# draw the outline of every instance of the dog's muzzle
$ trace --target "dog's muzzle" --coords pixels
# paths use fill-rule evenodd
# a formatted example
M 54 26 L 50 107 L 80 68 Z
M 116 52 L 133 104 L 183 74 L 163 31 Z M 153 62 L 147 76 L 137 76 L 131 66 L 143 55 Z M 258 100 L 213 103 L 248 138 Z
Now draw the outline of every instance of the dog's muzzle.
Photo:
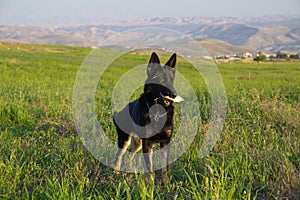
M 160 97 L 156 99 L 156 104 L 158 100 L 162 101 L 165 106 L 168 106 L 172 103 L 179 103 L 185 100 L 180 96 L 178 95 L 177 94 L 175 98 L 169 97 L 171 96 L 166 96 L 161 93 L 160 92 Z

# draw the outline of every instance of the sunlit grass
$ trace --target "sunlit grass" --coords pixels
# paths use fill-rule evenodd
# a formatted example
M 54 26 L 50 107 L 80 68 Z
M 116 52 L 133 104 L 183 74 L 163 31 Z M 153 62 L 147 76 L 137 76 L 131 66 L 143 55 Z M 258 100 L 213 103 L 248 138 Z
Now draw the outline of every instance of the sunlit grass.
M 300 83 L 300 62 L 280 63 L 259 63 L 254 62 L 217 64 L 223 77 L 228 99 L 228 113 L 223 132 L 211 154 L 201 159 L 197 156 L 201 143 L 201 139 L 208 127 L 210 105 L 208 92 L 200 77 L 195 75 L 195 70 L 180 58 L 178 65 L 178 71 L 186 76 L 194 87 L 200 103 L 202 117 L 197 138 L 187 152 L 170 166 L 170 181 L 164 188 L 157 180 L 152 184 L 145 184 L 143 174 L 115 173 L 109 168 L 103 165 L 87 151 L 77 135 L 72 118 L 72 91 L 76 73 L 85 57 L 91 50 L 86 48 L 43 46 L 5 43 L 5 47 L 0 45 L 0 116 L 0 199 L 22 199 L 26 198 L 47 199 L 214 199 L 263 199 L 284 198 L 297 199 L 300 195 L 300 137 L 299 133 L 300 111 L 299 99 Z M 117 61 L 105 74 L 100 86 L 108 91 L 98 96 L 97 111 L 101 123 L 106 125 L 112 133 L 110 137 L 117 138 L 111 121 L 110 104 L 111 89 L 121 75 L 132 67 L 147 62 L 149 56 L 132 54 Z

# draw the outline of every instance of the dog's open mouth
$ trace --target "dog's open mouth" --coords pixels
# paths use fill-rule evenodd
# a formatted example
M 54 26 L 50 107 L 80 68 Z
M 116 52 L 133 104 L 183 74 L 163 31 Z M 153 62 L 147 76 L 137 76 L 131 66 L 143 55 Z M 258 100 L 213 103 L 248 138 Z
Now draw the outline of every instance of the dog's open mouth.
M 164 96 L 164 99 L 167 100 L 177 103 L 184 101 L 184 99 L 180 96 L 178 95 L 174 98 L 172 98 L 168 96 Z
M 181 97 L 182 96 L 177 95 L 173 98 L 169 96 L 166 96 L 161 93 L 160 92 L 161 98 L 162 98 L 165 105 L 168 106 L 172 103 L 179 103 L 183 101 L 185 100 Z

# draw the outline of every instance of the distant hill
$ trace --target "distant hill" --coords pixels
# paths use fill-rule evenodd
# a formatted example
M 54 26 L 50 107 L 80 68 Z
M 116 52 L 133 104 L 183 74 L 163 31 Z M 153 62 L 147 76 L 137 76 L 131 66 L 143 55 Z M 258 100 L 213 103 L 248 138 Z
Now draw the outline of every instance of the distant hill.
M 259 32 L 259 28 L 255 27 L 253 27 L 241 24 L 220 24 L 222 25 L 216 24 L 218 25 L 203 26 L 197 29 L 190 32 L 188 33 L 196 39 L 204 39 L 211 38 L 221 40 L 229 43 L 233 45 L 244 45 L 247 40 L 252 37 Z
M 260 50 L 274 52 L 281 50 L 290 51 L 300 51 L 300 16 L 272 16 L 270 17 L 226 17 L 222 18 L 214 17 L 193 17 L 171 18 L 160 18 L 142 19 L 137 21 L 114 24 L 82 25 L 70 25 L 38 26 L 20 25 L 12 26 L 0 26 L 0 41 L 8 41 L 28 43 L 41 44 L 67 45 L 72 46 L 96 46 L 102 40 L 120 32 L 135 28 L 147 27 L 148 26 L 169 28 L 187 34 L 193 39 L 202 41 L 201 44 L 210 50 L 207 51 L 214 55 L 224 52 L 228 53 L 242 50 L 245 51 L 255 51 Z M 134 34 L 128 38 L 133 39 L 140 36 Z
M 220 40 L 212 39 L 205 39 L 200 41 L 199 42 L 203 48 L 204 47 L 208 53 L 212 56 L 215 56 L 227 54 L 239 54 L 243 52 L 247 52 L 254 53 L 255 51 L 255 50 L 245 47 L 239 46 L 235 46 Z

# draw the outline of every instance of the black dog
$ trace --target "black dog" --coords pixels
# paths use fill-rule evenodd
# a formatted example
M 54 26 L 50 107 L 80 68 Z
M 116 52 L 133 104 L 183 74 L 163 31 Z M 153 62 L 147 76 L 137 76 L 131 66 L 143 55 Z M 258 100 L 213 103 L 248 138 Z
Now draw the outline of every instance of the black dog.
M 174 103 L 182 101 L 184 99 L 177 95 L 174 86 L 176 56 L 175 52 L 165 65 L 161 66 L 160 61 L 156 53 L 153 52 L 147 67 L 147 79 L 144 86 L 144 92 L 140 97 L 140 98 L 126 105 L 124 109 L 118 113 L 114 113 L 113 119 L 118 133 L 118 145 L 119 149 L 115 163 L 115 170 L 120 170 L 123 155 L 130 144 L 132 139 L 132 144 L 130 160 L 131 163 L 135 154 L 142 148 L 144 157 L 144 165 L 149 173 L 153 173 L 152 166 L 152 156 L 153 152 L 152 145 L 158 142 L 162 151 L 161 160 L 163 166 L 162 171 L 164 181 L 167 180 L 167 167 L 169 152 L 169 145 L 173 130 Z

